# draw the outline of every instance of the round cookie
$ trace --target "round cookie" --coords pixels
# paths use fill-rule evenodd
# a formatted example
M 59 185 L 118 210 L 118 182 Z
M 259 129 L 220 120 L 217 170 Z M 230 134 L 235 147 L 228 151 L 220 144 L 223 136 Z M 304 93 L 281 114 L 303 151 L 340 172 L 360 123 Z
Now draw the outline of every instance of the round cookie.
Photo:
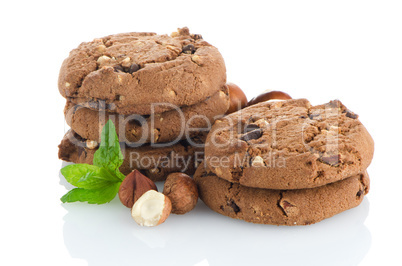
M 126 175 L 135 169 L 139 170 L 153 181 L 161 181 L 165 180 L 168 174 L 174 172 L 183 172 L 190 175 L 194 174 L 197 165 L 204 158 L 203 148 L 203 144 L 205 137 L 201 135 L 188 141 L 183 140 L 173 146 L 161 147 L 150 147 L 149 145 L 133 148 L 122 145 L 122 152 L 124 156 L 124 161 L 119 170 Z M 92 164 L 94 154 L 98 148 L 89 149 L 86 144 L 86 140 L 82 138 L 70 129 L 65 135 L 59 147 L 59 158 L 65 161 L 77 163 L 83 163 Z
M 215 120 L 225 114 L 228 108 L 229 102 L 227 87 L 225 85 L 224 89 L 216 93 L 203 102 L 191 106 L 187 106 L 173 110 L 149 116 L 129 115 L 122 115 L 101 111 L 97 111 L 67 102 L 65 112 L 66 122 L 77 134 L 86 139 L 100 141 L 100 133 L 105 123 L 111 118 L 114 122 L 119 136 L 120 142 L 137 143 L 153 143 L 168 142 L 187 138 L 187 133 L 190 138 L 200 134 L 200 131 L 208 132 Z
M 264 224 L 285 225 L 291 226 L 296 225 L 307 225 L 312 224 L 359 205 L 369 190 L 369 179 L 367 173 L 359 174 L 331 184 L 315 188 L 295 190 L 276 190 L 253 188 L 241 186 L 237 183 L 232 183 L 220 178 L 205 168 L 205 164 L 201 163 L 194 176 L 196 182 L 199 190 L 199 195 L 202 201 L 210 208 L 216 212 L 232 218 L 244 220 L 248 222 Z
M 188 28 L 182 28 L 171 36 L 152 33 L 126 33 L 113 35 L 80 44 L 77 48 L 71 51 L 69 56 L 62 64 L 59 76 L 58 85 L 60 93 L 71 102 L 93 109 L 103 109 L 121 114 L 135 114 L 145 115 L 154 112 L 159 113 L 169 110 L 176 106 L 189 106 L 203 101 L 221 89 L 226 84 L 226 70 L 223 58 L 217 49 L 202 39 L 201 35 L 195 34 L 190 34 Z M 153 103 L 163 103 L 156 106 L 152 109 Z
M 221 178 L 250 187 L 274 189 L 297 189 L 318 187 L 350 177 L 363 172 L 369 165 L 373 157 L 374 145 L 372 138 L 358 119 L 357 115 L 348 110 L 340 101 L 332 101 L 323 105 L 313 106 L 305 99 L 297 99 L 275 102 L 264 102 L 248 107 L 216 121 L 208 135 L 205 147 L 205 159 L 209 169 Z

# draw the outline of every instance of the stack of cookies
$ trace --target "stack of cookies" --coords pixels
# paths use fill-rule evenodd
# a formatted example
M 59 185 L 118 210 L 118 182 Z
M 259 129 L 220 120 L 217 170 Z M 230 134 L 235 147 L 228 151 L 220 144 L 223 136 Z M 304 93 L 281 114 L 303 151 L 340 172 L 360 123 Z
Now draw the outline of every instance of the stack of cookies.
M 366 170 L 372 160 L 374 149 L 373 140 L 356 115 L 350 111 L 339 101 L 332 101 L 324 105 L 312 106 L 306 99 L 296 99 L 283 101 L 258 103 L 216 121 L 208 135 L 205 145 L 205 161 L 198 168 L 194 176 L 199 188 L 200 197 L 212 210 L 227 216 L 255 223 L 283 225 L 303 225 L 312 224 L 359 205 L 369 190 L 369 180 Z
M 164 180 L 170 172 L 184 171 L 188 174 L 194 174 L 196 159 L 203 157 L 203 145 L 206 135 L 214 121 L 225 114 L 229 106 L 229 98 L 226 84 L 226 71 L 224 61 L 218 49 L 206 42 L 199 34 L 190 34 L 188 28 L 183 28 L 169 35 L 158 35 L 154 33 L 129 33 L 113 35 L 80 44 L 62 64 L 58 84 L 60 93 L 66 98 L 65 116 L 67 123 L 72 129 L 67 133 L 59 146 L 59 159 L 77 163 L 92 163 L 93 156 L 100 142 L 100 133 L 106 122 L 110 119 L 114 122 L 125 159 L 121 169 L 122 173 L 127 174 L 134 169 L 139 169 L 154 181 Z

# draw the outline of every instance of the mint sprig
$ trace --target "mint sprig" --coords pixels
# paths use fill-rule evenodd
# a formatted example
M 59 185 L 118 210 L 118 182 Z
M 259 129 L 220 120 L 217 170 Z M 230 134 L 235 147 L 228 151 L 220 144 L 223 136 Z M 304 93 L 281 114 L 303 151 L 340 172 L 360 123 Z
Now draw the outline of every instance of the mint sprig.
M 105 125 L 102 130 L 101 137 L 101 141 L 99 149 L 95 152 L 93 160 L 93 165 L 97 166 L 116 174 L 119 179 L 123 180 L 125 176 L 120 173 L 119 168 L 122 164 L 124 159 L 120 148 L 119 141 L 114 124 L 110 119 Z
M 119 170 L 119 168 L 122 164 L 124 159 L 121 151 L 118 138 L 115 127 L 112 121 L 110 119 L 102 129 L 100 146 L 94 155 L 93 165 L 87 164 L 77 164 L 69 165 L 61 169 L 61 173 L 69 183 L 77 187 L 71 190 L 61 198 L 62 203 L 71 202 L 87 202 L 91 204 L 102 204 L 110 202 L 117 194 L 121 183 L 125 177 Z

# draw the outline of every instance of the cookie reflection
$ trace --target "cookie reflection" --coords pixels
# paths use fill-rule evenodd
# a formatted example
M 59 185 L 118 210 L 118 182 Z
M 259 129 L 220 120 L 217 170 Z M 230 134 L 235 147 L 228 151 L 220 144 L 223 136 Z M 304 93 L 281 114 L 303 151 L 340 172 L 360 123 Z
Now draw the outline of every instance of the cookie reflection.
M 103 205 L 92 205 L 80 203 L 65 204 L 61 205 L 69 212 L 64 217 L 63 235 L 66 248 L 72 257 L 86 260 L 90 266 L 111 265 L 246 265 L 254 264 L 287 265 L 357 265 L 365 256 L 371 246 L 371 235 L 364 222 L 369 212 L 369 202 L 366 197 L 359 206 L 316 224 L 308 226 L 292 227 L 252 224 L 220 215 L 212 211 L 200 201 L 194 210 L 184 215 L 171 215 L 165 223 L 153 228 L 140 227 L 132 220 L 129 209 L 123 206 L 116 197 L 111 203 Z M 158 189 L 162 191 L 162 184 L 158 183 Z

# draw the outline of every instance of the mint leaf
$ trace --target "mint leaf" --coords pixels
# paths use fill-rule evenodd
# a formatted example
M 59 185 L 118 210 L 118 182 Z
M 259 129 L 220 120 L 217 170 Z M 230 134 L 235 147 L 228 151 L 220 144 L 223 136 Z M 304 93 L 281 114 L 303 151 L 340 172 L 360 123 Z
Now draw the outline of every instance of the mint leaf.
M 119 171 L 119 167 L 123 164 L 123 156 L 120 148 L 119 141 L 114 124 L 110 119 L 102 129 L 100 148 L 94 153 L 93 165 L 85 164 L 79 164 L 69 165 L 61 169 L 61 172 L 68 182 L 77 187 L 64 195 L 61 199 L 62 203 L 79 201 L 82 202 L 87 202 L 93 204 L 103 204 L 111 201 L 117 194 L 121 183 L 125 176 Z
M 102 188 L 96 189 L 92 189 L 76 188 L 71 190 L 61 198 L 62 203 L 71 202 L 87 202 L 91 204 L 102 204 L 107 203 L 114 199 L 119 189 L 121 182 Z
M 96 189 L 111 185 L 116 182 L 120 182 L 119 177 L 110 173 L 104 169 L 97 166 L 86 164 L 72 164 L 74 165 L 69 165 L 61 169 L 62 174 L 70 184 L 80 188 L 92 189 Z
M 97 166 L 102 167 L 109 170 L 114 173 L 122 180 L 124 179 L 124 175 L 120 174 L 119 168 L 122 164 L 124 159 L 120 148 L 119 141 L 114 124 L 110 119 L 105 125 L 102 130 L 101 137 L 101 141 L 100 145 L 98 149 L 94 154 L 93 165 Z

